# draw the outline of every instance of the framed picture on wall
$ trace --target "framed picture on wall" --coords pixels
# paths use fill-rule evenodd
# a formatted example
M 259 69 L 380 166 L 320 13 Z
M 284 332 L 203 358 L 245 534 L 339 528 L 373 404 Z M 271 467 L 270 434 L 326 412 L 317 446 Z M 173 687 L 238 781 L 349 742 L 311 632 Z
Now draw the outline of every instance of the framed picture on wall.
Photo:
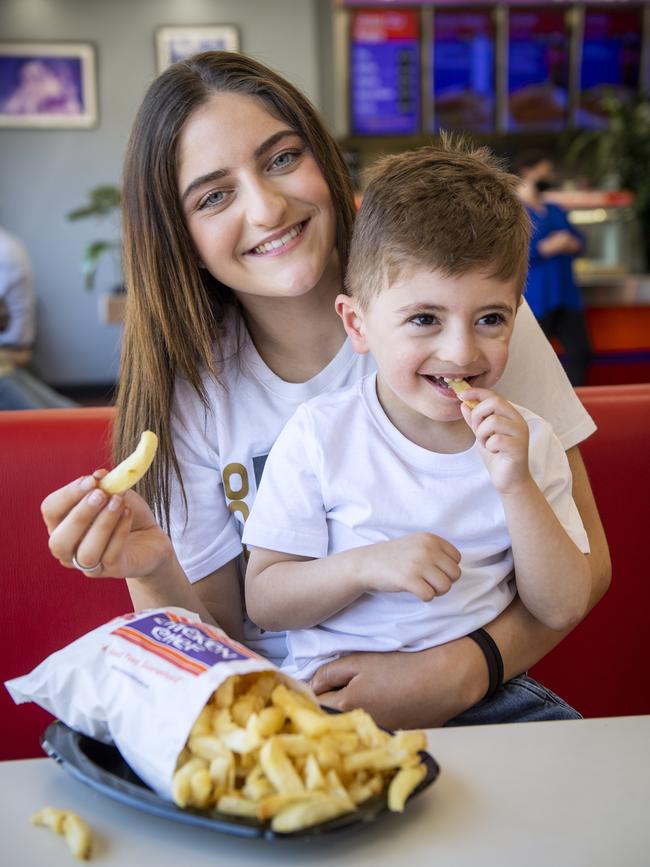
M 19 42 L 0 42 L 0 127 L 30 128 L 88 128 L 97 124 L 97 104 L 94 45 L 87 43 Z
M 206 25 L 186 26 L 162 26 L 156 30 L 156 55 L 158 72 L 162 71 L 171 64 L 199 52 L 213 50 L 239 51 L 239 32 L 237 27 L 233 25 Z

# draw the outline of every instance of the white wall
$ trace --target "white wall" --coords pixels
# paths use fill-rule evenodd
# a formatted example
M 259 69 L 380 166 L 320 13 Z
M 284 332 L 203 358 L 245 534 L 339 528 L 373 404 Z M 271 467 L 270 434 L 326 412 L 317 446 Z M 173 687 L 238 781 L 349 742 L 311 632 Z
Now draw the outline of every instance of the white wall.
M 319 26 L 323 27 L 322 0 L 255 0 L 0 0 L 0 40 L 90 41 L 97 47 L 99 126 L 90 130 L 0 129 L 0 223 L 23 240 L 33 261 L 39 298 L 39 328 L 34 367 L 45 380 L 56 385 L 107 383 L 116 379 L 121 326 L 100 323 L 98 313 L 98 294 L 109 289 L 116 277 L 107 258 L 100 267 L 94 294 L 85 294 L 79 264 L 86 242 L 104 237 L 111 227 L 89 221 L 69 223 L 64 214 L 85 201 L 87 191 L 100 183 L 119 183 L 123 152 L 133 118 L 145 90 L 155 73 L 154 30 L 164 24 L 234 23 L 240 28 L 241 48 L 282 72 L 319 106 Z

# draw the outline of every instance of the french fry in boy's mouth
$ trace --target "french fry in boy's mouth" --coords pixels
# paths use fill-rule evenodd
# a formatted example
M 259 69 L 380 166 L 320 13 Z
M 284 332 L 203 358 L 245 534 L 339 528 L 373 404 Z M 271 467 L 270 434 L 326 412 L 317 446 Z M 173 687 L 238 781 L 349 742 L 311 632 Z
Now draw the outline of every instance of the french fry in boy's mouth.
M 463 392 L 471 388 L 465 379 L 453 379 L 445 378 L 445 382 L 447 383 L 448 387 L 452 389 L 461 400 L 471 409 L 475 408 L 478 405 L 479 401 L 473 400 L 467 400 L 462 397 Z

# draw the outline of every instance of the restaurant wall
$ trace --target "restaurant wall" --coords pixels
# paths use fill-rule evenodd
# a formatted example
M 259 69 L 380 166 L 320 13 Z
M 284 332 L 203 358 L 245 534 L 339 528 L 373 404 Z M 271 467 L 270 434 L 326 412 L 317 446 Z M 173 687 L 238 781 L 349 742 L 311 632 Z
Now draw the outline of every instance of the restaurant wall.
M 325 19 L 321 0 L 113 0 L 0 0 L 0 39 L 6 41 L 83 41 L 93 43 L 97 50 L 98 126 L 88 130 L 32 129 L 0 129 L 0 224 L 23 240 L 33 262 L 39 303 L 39 330 L 34 360 L 35 369 L 46 381 L 59 386 L 103 384 L 116 380 L 121 326 L 100 322 L 97 299 L 117 280 L 108 258 L 101 263 L 93 293 L 84 292 L 80 263 L 84 245 L 111 232 L 111 226 L 91 221 L 69 223 L 65 213 L 85 202 L 87 191 L 100 183 L 119 183 L 122 159 L 131 123 L 145 90 L 155 74 L 154 33 L 158 26 L 174 24 L 237 24 L 243 49 L 282 72 L 320 107 L 319 32 Z

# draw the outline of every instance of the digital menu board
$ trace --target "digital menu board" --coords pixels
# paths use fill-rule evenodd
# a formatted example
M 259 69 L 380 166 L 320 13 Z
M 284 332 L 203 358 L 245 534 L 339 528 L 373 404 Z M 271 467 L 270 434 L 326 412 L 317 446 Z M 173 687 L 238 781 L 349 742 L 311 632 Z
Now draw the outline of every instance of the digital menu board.
M 493 12 L 488 9 L 436 9 L 433 20 L 432 59 L 433 129 L 461 129 L 471 131 L 493 131 L 495 124 L 495 37 Z
M 511 8 L 509 14 L 507 61 L 507 109 L 506 126 L 508 130 L 559 130 L 566 126 L 568 118 L 569 69 L 569 54 L 570 42 L 565 9 L 537 7 Z
M 350 66 L 351 78 L 351 129 L 354 134 L 397 135 L 412 134 L 420 132 L 420 33 L 419 14 L 416 10 L 400 9 L 365 9 L 352 12 L 351 19 Z
M 640 7 L 630 8 L 587 8 L 585 14 L 580 75 L 580 92 L 576 123 L 580 126 L 597 128 L 606 126 L 606 116 L 602 104 L 603 94 L 610 92 L 625 100 L 638 91 L 641 56 L 642 26 L 642 11 Z

